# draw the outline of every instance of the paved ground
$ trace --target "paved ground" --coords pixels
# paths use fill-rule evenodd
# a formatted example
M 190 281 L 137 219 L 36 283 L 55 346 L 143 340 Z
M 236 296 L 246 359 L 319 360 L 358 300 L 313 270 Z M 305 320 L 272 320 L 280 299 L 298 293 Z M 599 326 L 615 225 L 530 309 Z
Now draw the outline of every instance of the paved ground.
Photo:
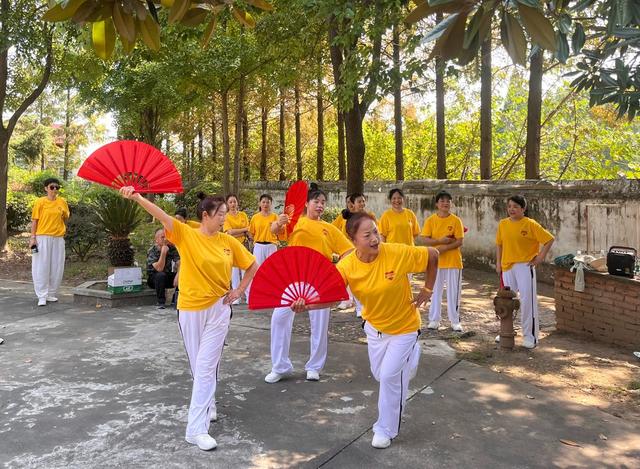
M 305 383 L 302 370 L 308 348 L 304 315 L 296 319 L 300 332 L 294 335 L 292 358 L 298 371 L 292 379 L 270 386 L 262 380 L 269 367 L 269 316 L 236 308 L 221 367 L 221 381 L 217 392 L 219 421 L 210 428 L 220 446 L 209 454 L 185 443 L 183 437 L 191 382 L 173 310 L 158 311 L 151 307 L 114 310 L 74 307 L 68 294 L 57 304 L 37 309 L 29 284 L 5 281 L 0 288 L 0 336 L 6 340 L 0 347 L 0 462 L 6 467 L 84 468 L 89 467 L 324 467 L 347 468 L 378 467 L 638 467 L 640 456 L 639 429 L 593 408 L 556 403 L 544 391 L 458 359 L 442 340 L 425 339 L 419 373 L 414 379 L 401 433 L 388 450 L 374 450 L 370 445 L 372 424 L 376 416 L 377 385 L 369 375 L 366 345 L 359 341 L 333 339 L 328 362 L 320 383 Z M 349 313 L 336 313 L 332 319 L 357 328 Z

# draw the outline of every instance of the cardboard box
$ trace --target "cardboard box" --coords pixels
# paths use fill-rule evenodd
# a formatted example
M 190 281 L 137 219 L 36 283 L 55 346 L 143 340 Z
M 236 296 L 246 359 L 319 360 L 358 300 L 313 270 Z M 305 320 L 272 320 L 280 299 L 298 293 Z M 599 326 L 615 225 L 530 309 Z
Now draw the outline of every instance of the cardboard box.
M 115 268 L 112 274 L 108 276 L 108 286 L 111 287 L 138 286 L 142 285 L 142 269 L 139 267 L 126 267 L 122 268 Z
M 142 291 L 142 285 L 129 285 L 116 287 L 108 285 L 106 290 L 113 294 L 134 293 Z

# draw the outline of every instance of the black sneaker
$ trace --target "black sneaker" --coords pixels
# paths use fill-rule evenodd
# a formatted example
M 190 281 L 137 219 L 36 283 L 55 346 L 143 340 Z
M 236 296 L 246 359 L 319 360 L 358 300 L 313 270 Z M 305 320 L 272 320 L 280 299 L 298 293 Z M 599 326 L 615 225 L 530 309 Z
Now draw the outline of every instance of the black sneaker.
M 165 304 L 163 303 L 159 303 L 156 305 L 157 309 L 165 309 Z

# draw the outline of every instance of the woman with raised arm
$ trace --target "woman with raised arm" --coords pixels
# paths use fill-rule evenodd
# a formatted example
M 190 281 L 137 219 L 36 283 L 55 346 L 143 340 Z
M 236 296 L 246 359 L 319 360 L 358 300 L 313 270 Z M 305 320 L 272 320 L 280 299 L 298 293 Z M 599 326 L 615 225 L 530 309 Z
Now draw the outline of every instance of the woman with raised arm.
M 177 306 L 179 326 L 190 363 L 193 385 L 186 432 L 186 441 L 204 450 L 211 450 L 217 446 L 216 440 L 209 435 L 209 425 L 216 410 L 214 398 L 218 374 L 218 367 L 231 315 L 230 304 L 241 296 L 257 270 L 255 259 L 234 237 L 221 232 L 227 210 L 224 198 L 202 196 L 197 208 L 197 215 L 201 223 L 200 228 L 194 229 L 178 221 L 129 186 L 119 189 L 122 196 L 136 202 L 164 226 L 167 237 L 178 249 L 181 259 L 179 282 L 180 293 Z M 231 279 L 231 270 L 234 265 L 246 271 L 245 276 L 236 289 L 229 290 Z

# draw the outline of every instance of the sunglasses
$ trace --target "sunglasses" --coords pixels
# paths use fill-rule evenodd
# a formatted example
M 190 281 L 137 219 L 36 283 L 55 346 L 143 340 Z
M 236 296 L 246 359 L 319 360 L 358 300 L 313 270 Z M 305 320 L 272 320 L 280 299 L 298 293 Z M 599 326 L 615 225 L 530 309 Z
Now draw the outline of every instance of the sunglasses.
M 48 186 L 50 190 L 59 190 L 60 188 L 60 186 L 56 185 L 50 185 Z

